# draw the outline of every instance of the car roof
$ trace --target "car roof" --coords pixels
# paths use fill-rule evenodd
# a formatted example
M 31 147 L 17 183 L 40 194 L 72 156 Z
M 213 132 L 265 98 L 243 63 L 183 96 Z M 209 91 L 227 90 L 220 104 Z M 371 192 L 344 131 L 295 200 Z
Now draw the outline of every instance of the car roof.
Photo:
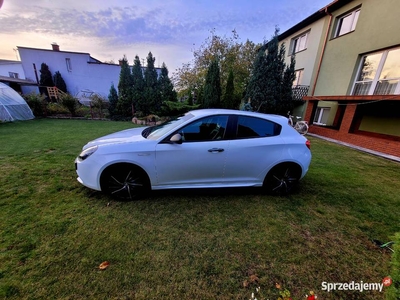
M 247 111 L 228 109 L 219 109 L 211 108 L 209 109 L 203 109 L 193 110 L 188 112 L 196 117 L 200 117 L 204 116 L 215 115 L 225 114 L 236 115 L 250 116 L 262 118 L 277 122 L 278 123 L 285 122 L 286 124 L 289 120 L 285 117 L 280 115 L 272 114 L 266 114 L 257 112 Z

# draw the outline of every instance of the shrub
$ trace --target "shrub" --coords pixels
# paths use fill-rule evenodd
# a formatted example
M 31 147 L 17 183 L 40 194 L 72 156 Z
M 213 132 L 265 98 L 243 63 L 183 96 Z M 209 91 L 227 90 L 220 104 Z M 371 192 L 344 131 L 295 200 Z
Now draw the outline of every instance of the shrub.
M 50 115 L 56 115 L 65 114 L 69 114 L 69 110 L 67 109 L 63 106 L 57 103 L 49 103 L 47 106 L 47 113 Z
M 45 95 L 33 92 L 30 93 L 22 96 L 27 103 L 31 109 L 35 117 L 40 117 L 45 115 L 45 109 L 44 109 L 47 103 Z
M 80 105 L 78 99 L 69 94 L 65 94 L 60 97 L 60 101 L 63 106 L 70 112 L 72 116 L 74 116 L 76 115 L 76 111 Z
M 91 112 L 89 107 L 83 105 L 79 107 L 76 111 L 76 116 L 81 117 L 91 118 Z

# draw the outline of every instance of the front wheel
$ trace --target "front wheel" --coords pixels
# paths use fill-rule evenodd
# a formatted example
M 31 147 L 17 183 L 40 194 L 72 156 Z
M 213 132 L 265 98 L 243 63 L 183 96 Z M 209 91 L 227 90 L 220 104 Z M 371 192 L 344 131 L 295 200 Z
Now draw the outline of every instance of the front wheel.
M 300 177 L 300 173 L 301 171 L 297 165 L 291 164 L 282 164 L 277 166 L 276 166 L 270 170 L 265 179 L 264 184 L 264 188 L 269 192 L 276 195 L 285 195 L 289 193 L 292 189 L 298 182 Z
M 117 165 L 106 169 L 102 175 L 101 180 L 101 189 L 106 193 L 116 198 L 123 200 L 131 200 L 140 197 L 148 188 L 148 184 L 147 177 L 142 170 L 137 167 L 130 165 Z

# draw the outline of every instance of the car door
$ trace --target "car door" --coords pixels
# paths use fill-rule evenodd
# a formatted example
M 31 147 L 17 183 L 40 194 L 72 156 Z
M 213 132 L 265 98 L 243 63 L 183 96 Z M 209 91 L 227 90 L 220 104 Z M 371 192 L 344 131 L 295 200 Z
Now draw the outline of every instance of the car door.
M 216 115 L 202 118 L 193 122 L 174 132 L 174 134 L 179 133 L 182 137 L 182 143 L 171 143 L 169 140 L 170 136 L 156 146 L 156 155 L 155 164 L 157 175 L 157 184 L 152 186 L 156 189 L 164 187 L 217 187 L 223 185 L 224 170 L 224 166 L 230 142 L 224 139 L 226 129 L 228 121 L 228 115 Z
M 228 186 L 257 186 L 262 184 L 267 170 L 281 158 L 283 151 L 283 141 L 280 136 L 281 126 L 268 120 L 261 118 L 245 116 L 237 116 L 237 120 L 234 137 L 231 141 L 229 153 L 227 153 L 225 172 L 225 180 Z

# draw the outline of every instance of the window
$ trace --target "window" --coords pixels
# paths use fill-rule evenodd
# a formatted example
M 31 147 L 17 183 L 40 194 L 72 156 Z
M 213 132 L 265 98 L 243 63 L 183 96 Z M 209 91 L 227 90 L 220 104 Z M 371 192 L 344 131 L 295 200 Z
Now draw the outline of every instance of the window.
M 65 58 L 67 70 L 68 72 L 72 72 L 72 70 L 71 59 L 69 58 Z
M 326 125 L 326 123 L 327 123 L 330 111 L 330 108 L 322 107 L 318 107 L 316 111 L 314 119 L 313 124 L 322 125 Z
M 303 74 L 304 69 L 300 69 L 295 71 L 295 77 L 296 77 L 294 81 L 293 82 L 293 86 L 296 86 L 301 85 Z
M 266 120 L 252 117 L 240 116 L 238 118 L 237 134 L 237 138 L 248 138 L 267 137 L 279 135 L 281 130 L 281 126 L 273 122 Z
M 353 95 L 377 95 L 400 94 L 400 48 L 396 48 L 381 52 L 369 54 L 362 57 L 357 78 L 354 84 L 353 91 Z
M 359 17 L 360 12 L 360 8 L 355 10 L 343 16 L 338 18 L 336 27 L 335 36 L 336 37 L 340 36 L 353 31 L 355 30 L 357 22 Z
M 228 116 L 211 116 L 196 121 L 184 127 L 179 132 L 182 136 L 183 142 L 194 142 L 205 141 L 220 140 L 224 138 L 225 132 L 227 125 L 228 120 Z
M 9 77 L 18 79 L 19 78 L 19 74 L 14 72 L 9 72 Z
M 306 49 L 307 47 L 307 41 L 309 32 L 306 32 L 292 39 L 291 44 L 291 51 L 289 51 L 289 54 L 294 54 L 301 51 Z

